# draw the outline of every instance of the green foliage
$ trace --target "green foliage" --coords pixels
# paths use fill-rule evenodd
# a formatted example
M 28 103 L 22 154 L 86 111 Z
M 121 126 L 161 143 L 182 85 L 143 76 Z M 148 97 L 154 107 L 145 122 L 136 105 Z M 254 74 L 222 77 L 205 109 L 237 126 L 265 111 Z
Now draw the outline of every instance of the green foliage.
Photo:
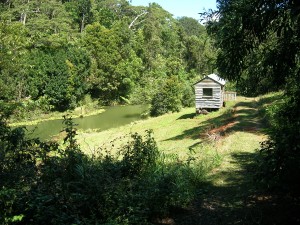
M 288 188 L 291 190 L 298 192 L 300 185 L 299 181 L 295 178 L 300 171 L 300 155 L 299 153 L 300 143 L 298 139 L 299 131 L 299 125 L 300 123 L 298 113 L 295 109 L 299 108 L 299 100 L 293 97 L 284 97 L 279 101 L 275 102 L 271 105 L 267 107 L 266 115 L 270 126 L 270 132 L 269 130 L 270 139 L 262 143 L 260 152 L 264 157 L 263 161 L 261 161 L 259 177 L 262 181 L 273 187 L 279 184 L 284 184 L 286 185 L 280 188 Z
M 183 107 L 190 107 L 194 106 L 195 102 L 195 96 L 194 87 L 192 86 L 188 83 L 186 83 L 186 84 L 182 86 L 182 98 L 181 102 Z
M 182 26 L 185 33 L 189 36 L 194 36 L 198 37 L 204 35 L 202 34 L 206 34 L 206 30 L 204 26 L 199 23 L 196 19 L 187 17 L 180 17 L 178 21 Z
M 118 156 L 110 154 L 110 149 L 99 149 L 98 154 L 88 157 L 82 153 L 76 141 L 76 126 L 70 118 L 66 117 L 64 121 L 66 136 L 64 140 L 64 147 L 60 147 L 57 143 L 45 143 L 35 139 L 26 139 L 24 128 L 10 129 L 2 119 L 0 125 L 0 200 L 0 224 L 30 223 L 67 224 L 150 224 L 152 219 L 161 216 L 167 216 L 171 207 L 184 207 L 190 202 L 194 194 L 195 181 L 201 182 L 202 175 L 199 176 L 199 167 L 193 167 L 190 160 L 181 164 L 166 158 L 158 153 L 158 148 L 152 136 L 152 132 L 148 130 L 144 137 L 138 134 L 132 135 L 131 141 L 120 149 Z
M 164 83 L 161 90 L 159 93 L 155 94 L 151 102 L 151 106 L 150 113 L 151 116 L 157 116 L 162 115 L 169 112 L 178 112 L 180 109 L 182 105 L 181 106 L 182 92 L 181 87 L 182 87 L 177 77 L 172 77 L 167 80 L 165 84 Z
M 66 2 L 65 5 L 66 10 L 72 15 L 72 18 L 77 25 L 80 32 L 83 32 L 84 29 L 87 24 L 91 23 L 92 19 L 92 1 L 88 0 L 84 0 L 74 1 L 71 0 Z
M 113 28 L 109 30 L 97 23 L 87 26 L 85 41 L 87 47 L 93 56 L 92 61 L 93 62 L 90 79 L 92 92 L 95 97 L 99 97 L 104 103 L 108 103 L 112 101 L 119 101 L 120 96 L 127 97 L 131 91 L 140 72 L 141 65 L 141 61 L 131 49 L 131 35 L 128 29 L 124 29 L 121 23 L 119 24 L 115 24 Z
M 200 24 L 197 20 L 190 18 L 184 17 L 179 19 L 179 22 L 181 25 L 185 35 L 183 35 L 184 41 L 185 50 L 184 55 L 186 63 L 187 70 L 192 73 L 192 71 L 196 71 L 198 75 L 206 75 L 210 73 L 214 72 L 215 67 L 216 55 L 217 50 L 214 47 L 212 41 L 209 37 L 204 26 Z
M 7 24 L 7 23 L 0 20 L 0 84 L 0 98 L 7 101 L 12 100 L 16 100 L 24 97 L 25 87 L 25 83 L 26 77 L 24 73 L 25 62 L 24 58 L 26 58 L 28 52 L 26 48 L 28 47 L 28 41 L 25 36 L 28 35 L 28 30 L 18 23 Z
M 105 0 L 101 1 L 81 0 L 60 1 L 54 0 L 43 2 L 34 0 L 27 2 L 20 0 L 0 2 L 0 99 L 10 102 L 17 101 L 27 106 L 18 109 L 14 118 L 28 117 L 32 113 L 44 113 L 51 110 L 65 111 L 77 107 L 84 95 L 89 95 L 104 105 L 115 104 L 129 103 L 149 104 L 155 95 L 159 95 L 163 83 L 173 76 L 178 76 L 182 83 L 186 83 L 186 87 L 192 84 L 199 75 L 207 74 L 214 70 L 216 50 L 212 46 L 212 41 L 208 36 L 204 27 L 196 20 L 186 17 L 175 20 L 171 14 L 155 3 L 151 4 L 147 7 L 139 7 L 131 6 L 127 0 Z M 190 104 L 190 97 L 189 88 L 184 88 L 185 100 L 181 103 L 185 106 Z M 178 106 L 167 110 L 176 111 L 180 108 L 181 97 L 178 102 L 169 104 Z M 160 96 L 161 101 L 165 96 Z
M 152 132 L 148 130 L 146 138 L 146 141 L 144 142 L 141 136 L 137 134 L 133 134 L 132 137 L 133 141 L 127 145 L 121 153 L 123 156 L 122 162 L 124 167 L 125 173 L 131 175 L 135 176 L 140 174 L 146 170 L 150 167 L 156 166 L 155 165 L 157 159 L 158 153 L 158 149 L 154 140 L 152 136 Z
M 273 1 L 266 0 L 262 1 L 249 1 L 241 2 L 237 1 L 227 2 L 219 1 L 219 11 L 222 15 L 220 21 L 211 20 L 208 25 L 208 31 L 216 39 L 216 44 L 220 49 L 217 60 L 218 68 L 223 77 L 232 80 L 237 80 L 238 88 L 243 94 L 252 95 L 252 96 L 278 90 L 284 88 L 285 80 L 292 72 L 291 68 L 295 67 L 295 56 L 298 50 L 297 37 L 297 28 L 298 18 L 297 4 L 293 1 Z M 287 49 L 293 49 L 291 52 Z M 285 30 L 289 26 L 288 31 Z
M 56 50 L 48 49 L 32 51 L 30 59 L 31 68 L 29 71 L 29 83 L 28 85 L 30 88 L 29 92 L 32 96 L 34 100 L 45 96 L 49 103 L 59 110 L 65 110 L 70 108 L 74 108 L 84 95 L 86 93 L 87 87 L 85 83 L 89 73 L 90 61 L 87 53 L 83 50 L 77 49 L 75 47 L 68 47 L 64 49 Z

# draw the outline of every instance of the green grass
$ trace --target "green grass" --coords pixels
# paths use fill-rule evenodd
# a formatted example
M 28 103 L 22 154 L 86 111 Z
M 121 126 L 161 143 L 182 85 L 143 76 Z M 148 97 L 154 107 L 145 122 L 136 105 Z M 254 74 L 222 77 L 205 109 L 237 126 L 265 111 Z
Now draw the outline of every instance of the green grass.
M 169 154 L 173 154 L 186 155 L 191 148 L 194 149 L 207 144 L 207 131 L 226 125 L 230 122 L 236 107 L 241 107 L 236 119 L 238 123 L 227 131 L 228 133 L 237 131 L 241 131 L 253 128 L 258 130 L 260 121 L 259 121 L 257 113 L 257 101 L 252 98 L 247 98 L 239 97 L 236 102 L 228 102 L 226 107 L 214 112 L 212 112 L 207 115 L 195 115 L 195 108 L 184 108 L 181 112 L 169 114 L 132 123 L 128 125 L 99 132 L 95 131 L 84 132 L 80 132 L 78 136 L 78 140 L 86 153 L 99 147 L 110 147 L 112 141 L 114 142 L 114 146 L 117 147 L 126 143 L 130 138 L 130 134 L 137 132 L 141 134 L 145 132 L 145 130 L 153 130 L 155 140 L 157 141 L 160 151 Z
M 238 149 L 237 145 L 246 146 L 248 142 L 252 150 L 256 149 L 264 133 L 264 126 L 262 123 L 263 112 L 262 108 L 271 103 L 274 99 L 278 99 L 279 94 L 277 93 L 257 98 L 252 98 L 238 97 L 237 101 L 233 102 L 228 102 L 226 107 L 216 111 L 212 112 L 207 115 L 195 115 L 195 108 L 186 108 L 179 112 L 139 121 L 120 127 L 98 132 L 97 131 L 79 132 L 77 139 L 84 152 L 88 154 L 94 153 L 100 148 L 116 152 L 119 147 L 126 144 L 130 139 L 131 134 L 136 133 L 142 134 L 147 130 L 152 130 L 159 149 L 163 153 L 167 155 L 173 155 L 177 157 L 181 160 L 187 159 L 193 152 L 196 157 L 209 157 L 217 153 L 222 156 L 224 151 L 226 153 L 228 148 Z M 241 139 L 243 135 L 249 136 L 249 141 Z M 253 133 L 258 134 L 253 136 L 254 140 L 250 142 Z M 212 130 L 217 130 L 212 134 L 208 133 Z M 239 131 L 239 135 L 234 134 Z
M 128 125 L 100 132 L 96 132 L 92 131 L 79 133 L 78 138 L 79 143 L 86 153 L 93 153 L 98 148 L 116 149 L 122 145 L 126 144 L 130 139 L 130 135 L 136 132 L 140 134 L 144 133 L 147 130 L 153 130 L 154 137 L 158 144 L 159 150 L 165 154 L 170 155 L 175 155 L 182 159 L 186 159 L 189 155 L 192 149 L 194 151 L 199 155 L 210 154 L 211 151 L 215 152 L 215 144 L 209 143 L 207 140 L 208 135 L 206 134 L 209 129 L 220 126 L 226 122 L 232 115 L 233 108 L 236 102 L 229 102 L 226 107 L 214 112 L 212 112 L 207 115 L 198 115 L 196 116 L 194 108 L 186 108 L 177 113 L 168 114 L 158 117 L 135 122 Z
M 281 215 L 276 206 L 277 204 L 276 200 L 271 199 L 270 194 L 263 191 L 255 181 L 256 167 L 257 160 L 260 156 L 257 151 L 260 147 L 260 143 L 267 139 L 266 130 L 266 118 L 267 108 L 281 99 L 281 93 L 274 93 L 256 98 L 240 98 L 236 104 L 233 125 L 226 130 L 226 133 L 218 143 L 218 152 L 222 159 L 219 166 L 212 169 L 207 175 L 204 184 L 199 188 L 197 196 L 190 209 L 183 214 L 172 216 L 177 224 L 185 225 L 192 224 L 220 225 L 231 224 L 276 224 L 271 222 L 280 219 Z M 275 216 L 269 213 L 274 211 L 278 211 Z M 260 199 L 266 199 L 264 202 Z

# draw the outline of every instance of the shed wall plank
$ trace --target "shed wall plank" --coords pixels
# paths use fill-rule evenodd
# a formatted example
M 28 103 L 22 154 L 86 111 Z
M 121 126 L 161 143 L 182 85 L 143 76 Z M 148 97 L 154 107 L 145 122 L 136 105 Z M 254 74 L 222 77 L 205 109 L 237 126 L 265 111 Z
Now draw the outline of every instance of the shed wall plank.
M 210 79 L 205 79 L 200 82 L 196 84 L 195 85 L 195 102 L 196 108 L 218 108 L 222 107 L 223 103 L 223 95 L 221 85 L 218 83 L 217 83 Z M 212 98 L 208 97 L 203 97 L 203 88 L 212 88 L 213 94 Z

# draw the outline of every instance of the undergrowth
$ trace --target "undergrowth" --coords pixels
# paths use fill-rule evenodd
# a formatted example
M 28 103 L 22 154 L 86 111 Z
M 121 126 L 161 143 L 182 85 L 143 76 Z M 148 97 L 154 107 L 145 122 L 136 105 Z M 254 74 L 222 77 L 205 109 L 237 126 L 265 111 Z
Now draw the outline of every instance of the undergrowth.
M 261 144 L 260 151 L 262 158 L 259 162 L 259 166 L 257 174 L 258 179 L 269 188 L 276 189 L 287 192 L 293 192 L 299 195 L 299 190 L 300 184 L 299 179 L 297 179 L 300 169 L 300 156 L 299 151 L 300 147 L 299 136 L 300 135 L 299 131 L 299 95 L 296 97 L 289 97 L 285 94 L 281 93 L 275 93 L 262 97 L 259 102 L 263 107 L 262 115 L 264 115 L 265 123 L 269 126 L 267 131 L 269 138 Z
M 153 137 L 152 131 L 147 131 L 144 136 L 136 133 L 132 135 L 131 140 L 124 146 L 120 148 L 118 154 L 111 154 L 109 149 L 100 149 L 91 156 L 84 155 L 76 141 L 76 126 L 70 118 L 65 118 L 66 136 L 63 147 L 54 142 L 43 142 L 38 139 L 26 139 L 24 128 L 11 128 L 7 126 L 5 116 L 1 116 L 0 128 L 0 224 L 151 224 L 155 219 L 167 216 L 173 208 L 182 208 L 188 205 L 194 197 L 195 190 L 200 185 L 211 165 L 204 161 L 200 162 L 194 158 L 192 151 L 188 160 L 179 162 L 178 159 L 160 154 L 156 143 Z

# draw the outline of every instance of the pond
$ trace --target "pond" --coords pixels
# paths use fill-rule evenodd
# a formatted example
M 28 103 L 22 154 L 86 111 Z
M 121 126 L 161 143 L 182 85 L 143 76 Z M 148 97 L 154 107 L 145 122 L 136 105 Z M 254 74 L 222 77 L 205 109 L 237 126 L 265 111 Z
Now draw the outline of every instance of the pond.
M 80 118 L 74 118 L 73 120 L 75 124 L 78 124 L 77 129 L 83 130 L 96 129 L 100 131 L 116 127 L 122 126 L 141 119 L 141 115 L 148 109 L 148 105 L 130 105 L 126 106 L 120 106 L 104 107 L 105 111 L 99 114 Z M 36 125 L 32 126 L 27 126 L 28 133 L 29 137 L 38 137 L 42 140 L 50 139 L 53 136 L 57 135 L 62 131 L 64 127 L 63 122 L 63 118 L 58 120 L 53 120 L 41 122 Z

